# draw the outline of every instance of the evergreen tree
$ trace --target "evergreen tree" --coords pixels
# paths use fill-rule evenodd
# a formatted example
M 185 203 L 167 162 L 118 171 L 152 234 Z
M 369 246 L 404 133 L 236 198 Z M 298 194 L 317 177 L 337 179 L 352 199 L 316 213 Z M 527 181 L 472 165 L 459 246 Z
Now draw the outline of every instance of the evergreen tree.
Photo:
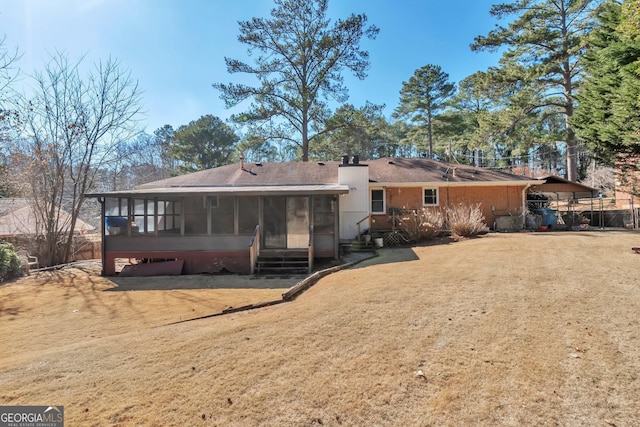
M 593 27 L 592 8 L 601 0 L 517 0 L 510 3 L 503 3 L 492 6 L 490 14 L 498 19 L 513 17 L 506 26 L 498 26 L 486 36 L 477 36 L 471 50 L 485 50 L 496 51 L 501 48 L 506 48 L 501 59 L 500 66 L 507 71 L 509 79 L 520 82 L 526 87 L 536 86 L 535 92 L 545 95 L 541 102 L 530 106 L 531 110 L 544 106 L 553 106 L 565 119 L 565 135 L 567 158 L 567 177 L 574 182 L 577 178 L 577 140 L 570 120 L 574 112 L 574 96 L 581 74 L 580 58 L 585 48 L 584 37 Z
M 232 129 L 216 116 L 206 115 L 186 125 L 180 126 L 173 135 L 172 155 L 179 162 L 179 169 L 185 172 L 190 172 L 222 166 L 231 162 L 235 149 L 235 144 L 240 140 Z
M 332 98 L 342 103 L 348 98 L 347 89 L 343 83 L 342 70 L 350 70 L 358 79 L 364 79 L 369 65 L 369 53 L 360 48 L 360 42 L 363 37 L 374 39 L 379 31 L 375 26 L 367 26 L 367 17 L 363 14 L 350 16 L 344 20 L 337 20 L 332 26 L 327 16 L 328 0 L 275 0 L 276 6 L 271 12 L 272 19 L 256 18 L 240 23 L 239 41 L 247 45 L 250 51 L 258 53 L 254 66 L 236 59 L 225 58 L 229 73 L 248 73 L 257 78 L 261 85 L 254 87 L 244 84 L 213 84 L 214 88 L 220 90 L 222 99 L 231 107 L 249 99 L 255 101 L 245 113 L 234 115 L 233 119 L 242 124 L 260 124 L 259 130 L 265 139 L 286 141 L 300 147 L 302 161 L 308 161 L 310 144 L 314 137 L 324 131 L 326 122 L 330 116 L 327 99 Z
M 358 109 L 348 103 L 339 108 L 328 122 L 328 127 L 334 130 L 323 135 L 319 138 L 311 152 L 311 157 L 320 160 L 340 160 L 343 155 L 357 155 L 363 160 L 376 158 L 387 152 L 388 136 L 384 131 L 389 126 L 382 114 L 383 106 L 370 104 Z
M 428 64 L 415 71 L 413 75 L 408 82 L 403 82 L 400 94 L 400 102 L 395 112 L 396 116 L 406 118 L 418 125 L 413 134 L 414 139 L 420 140 L 425 131 L 428 144 L 427 150 L 429 158 L 433 158 L 433 122 L 437 115 L 444 110 L 447 102 L 455 93 L 455 85 L 448 80 L 449 76 L 439 66 Z
M 600 24 L 589 37 L 589 50 L 585 56 L 584 61 L 587 76 L 577 96 L 579 104 L 572 121 L 577 129 L 581 139 L 585 141 L 598 159 L 611 166 L 620 156 L 640 155 L 640 38 L 627 35 L 625 22 L 622 18 L 622 7 L 618 2 L 611 0 L 600 6 L 597 14 Z

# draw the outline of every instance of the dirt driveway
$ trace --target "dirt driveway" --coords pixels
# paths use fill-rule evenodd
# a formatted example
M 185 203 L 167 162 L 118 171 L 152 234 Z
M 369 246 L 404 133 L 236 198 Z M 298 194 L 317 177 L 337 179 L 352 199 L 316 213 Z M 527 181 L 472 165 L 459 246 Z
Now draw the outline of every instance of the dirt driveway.
M 277 297 L 291 284 L 261 283 L 250 290 L 236 285 L 197 287 L 189 277 L 173 290 L 160 290 L 170 284 L 157 280 L 151 290 L 112 290 L 134 288 L 133 283 L 111 281 L 85 270 L 71 269 L 26 278 L 0 287 L 0 405 L 64 404 L 68 425 L 122 426 L 209 425 L 231 426 L 370 425 L 475 425 L 640 426 L 640 275 L 640 257 L 629 249 L 640 242 L 638 232 L 496 233 L 456 243 L 383 250 L 380 256 L 324 278 L 292 302 L 180 324 L 160 326 L 178 320 L 219 311 L 226 305 L 238 306 Z

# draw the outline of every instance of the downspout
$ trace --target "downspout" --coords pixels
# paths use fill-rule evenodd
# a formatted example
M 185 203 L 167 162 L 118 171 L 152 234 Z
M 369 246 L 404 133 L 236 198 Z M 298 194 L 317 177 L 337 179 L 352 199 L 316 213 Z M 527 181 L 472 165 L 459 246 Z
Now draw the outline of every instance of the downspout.
M 526 223 L 527 203 L 527 196 L 526 198 L 527 191 L 531 186 L 532 188 L 532 184 L 529 183 L 523 188 L 522 193 L 522 229 L 526 229 Z

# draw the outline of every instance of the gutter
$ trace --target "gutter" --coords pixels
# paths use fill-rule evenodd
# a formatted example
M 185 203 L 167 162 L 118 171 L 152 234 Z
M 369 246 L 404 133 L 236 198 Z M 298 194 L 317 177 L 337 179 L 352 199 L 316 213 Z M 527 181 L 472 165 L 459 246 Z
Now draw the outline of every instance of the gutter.
M 444 181 L 422 182 L 385 182 L 369 181 L 369 188 L 388 187 L 400 188 L 413 187 L 476 187 L 515 186 L 521 186 L 524 184 L 530 187 L 541 184 L 541 182 L 536 180 L 521 181 Z

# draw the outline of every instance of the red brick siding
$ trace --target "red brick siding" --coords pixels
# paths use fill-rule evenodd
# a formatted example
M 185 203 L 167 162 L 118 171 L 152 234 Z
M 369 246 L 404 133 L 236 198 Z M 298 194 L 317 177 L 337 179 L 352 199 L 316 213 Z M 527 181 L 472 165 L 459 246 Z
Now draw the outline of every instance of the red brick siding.
M 461 203 L 466 204 L 480 204 L 487 225 L 492 227 L 496 216 L 509 214 L 518 215 L 522 213 L 522 191 L 524 187 L 506 186 L 488 186 L 484 187 L 439 187 L 439 207 L 443 208 Z M 411 209 L 419 209 L 423 207 L 423 187 L 386 187 L 386 207 L 388 212 L 390 208 Z M 372 228 L 377 229 L 386 229 L 391 228 L 392 218 L 388 215 L 373 215 L 374 222 Z

